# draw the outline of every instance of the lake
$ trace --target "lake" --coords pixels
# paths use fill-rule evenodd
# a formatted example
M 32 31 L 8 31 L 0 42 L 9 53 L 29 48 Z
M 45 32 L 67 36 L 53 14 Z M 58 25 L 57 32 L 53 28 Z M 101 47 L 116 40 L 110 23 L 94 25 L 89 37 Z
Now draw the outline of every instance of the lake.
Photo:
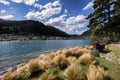
M 33 58 L 37 57 L 39 55 L 45 53 L 43 54 L 48 54 L 49 52 L 54 51 L 59 49 L 72 48 L 70 47 L 82 46 L 89 45 L 90 40 L 88 39 L 82 39 L 80 40 L 38 40 L 22 41 L 6 41 L 0 42 L 0 74 L 1 74 L 6 70 L 10 69 L 16 66 L 21 63 L 26 62 Z

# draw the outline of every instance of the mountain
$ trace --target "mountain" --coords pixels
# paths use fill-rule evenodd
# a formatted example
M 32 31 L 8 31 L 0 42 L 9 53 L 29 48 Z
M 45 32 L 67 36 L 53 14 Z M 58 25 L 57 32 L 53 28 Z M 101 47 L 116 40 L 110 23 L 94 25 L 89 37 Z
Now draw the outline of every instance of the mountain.
M 80 35 L 80 37 L 85 38 L 89 38 L 90 36 L 90 30 L 88 30 L 84 32 Z
M 5 21 L 6 20 L 0 19 L 0 23 Z
M 33 34 L 31 35 L 42 36 L 52 36 L 65 37 L 69 37 L 70 35 L 54 27 L 49 25 L 45 25 L 42 23 L 38 21 L 30 20 L 15 21 L 7 21 L 0 19 L 0 34 L 6 34 L 21 35 L 29 35 Z

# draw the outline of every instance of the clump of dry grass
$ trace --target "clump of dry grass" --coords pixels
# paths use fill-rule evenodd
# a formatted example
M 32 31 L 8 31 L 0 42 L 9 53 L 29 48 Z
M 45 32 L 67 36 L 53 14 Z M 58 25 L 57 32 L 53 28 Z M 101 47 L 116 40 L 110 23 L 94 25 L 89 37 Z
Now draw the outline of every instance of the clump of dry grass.
M 9 72 L 5 74 L 4 74 L 2 78 L 2 80 L 14 80 L 15 76 L 16 76 L 14 72 Z
M 32 74 L 36 72 L 41 70 L 41 67 L 38 61 L 39 60 L 31 60 L 28 64 L 28 71 Z
M 60 77 L 61 72 L 59 68 L 60 67 L 56 67 L 49 69 L 41 75 L 39 80 L 61 80 L 61 75 Z
M 76 57 L 69 57 L 67 58 L 70 65 L 76 62 L 77 58 L 76 60 Z
M 105 71 L 102 67 L 93 65 L 92 64 L 89 68 L 87 76 L 88 80 L 106 80 L 107 75 L 107 71 L 106 73 Z
M 42 54 L 36 59 L 41 60 L 46 60 L 50 58 L 46 55 L 44 54 Z
M 52 58 L 56 57 L 56 53 L 53 52 L 47 55 L 51 58 L 49 59 L 54 59 Z
M 22 66 L 18 68 L 17 67 L 16 73 L 19 74 L 23 72 L 26 72 L 27 70 L 27 64 L 23 66 Z
M 30 73 L 26 72 L 22 72 L 18 74 L 14 72 L 10 72 L 6 73 L 3 77 L 2 80 L 29 80 L 30 76 Z
M 81 67 L 75 64 L 73 64 L 67 68 L 64 73 L 65 79 L 66 80 L 87 80 L 87 78 L 84 72 Z
M 66 68 L 68 68 L 66 67 L 70 64 L 69 63 L 67 59 L 63 54 L 60 54 L 56 56 L 53 60 L 54 65 L 59 66 L 61 70 L 62 68 L 62 70 Z
M 88 53 L 89 51 L 89 50 L 85 48 L 81 48 L 75 47 L 77 48 L 71 48 L 67 50 L 63 51 L 63 54 L 67 57 L 72 57 L 70 56 L 78 58 L 85 53 Z
M 37 58 L 32 60 L 28 63 L 26 65 L 22 66 L 15 71 L 13 72 L 9 72 L 4 75 L 2 80 L 24 80 L 25 77 L 25 80 L 28 80 L 35 77 L 37 73 L 38 74 L 40 74 L 36 76 L 40 76 L 39 80 L 105 80 L 105 78 L 107 75 L 103 68 L 94 65 L 95 59 L 91 53 L 90 54 L 89 48 L 87 45 L 85 48 L 79 47 L 72 48 L 65 50 L 59 50 L 51 53 L 47 55 L 43 54 L 42 54 Z M 62 72 L 62 76 L 61 74 Z
M 87 54 L 83 54 L 82 57 L 81 55 L 77 61 L 77 63 L 84 64 L 82 65 L 87 65 L 92 64 L 93 60 L 94 62 L 94 57 L 89 53 L 85 53 Z

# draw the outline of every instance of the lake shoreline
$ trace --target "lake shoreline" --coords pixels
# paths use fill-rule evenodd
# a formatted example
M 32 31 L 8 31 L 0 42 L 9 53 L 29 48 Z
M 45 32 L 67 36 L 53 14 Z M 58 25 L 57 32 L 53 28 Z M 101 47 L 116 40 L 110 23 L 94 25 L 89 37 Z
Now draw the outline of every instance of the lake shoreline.
M 0 36 L 0 41 L 15 41 L 16 40 L 21 41 L 34 40 L 74 40 L 85 39 L 89 39 L 86 37 L 64 37 L 50 36 L 36 36 L 30 35 L 26 36 L 20 35 L 13 35 L 7 34 L 3 34 L 1 35 Z

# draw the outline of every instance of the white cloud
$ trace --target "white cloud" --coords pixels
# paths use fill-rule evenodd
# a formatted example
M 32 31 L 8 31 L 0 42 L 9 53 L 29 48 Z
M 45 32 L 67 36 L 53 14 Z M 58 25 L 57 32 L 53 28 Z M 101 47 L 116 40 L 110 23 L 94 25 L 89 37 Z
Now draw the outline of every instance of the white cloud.
M 47 9 L 49 8 L 58 7 L 62 5 L 60 4 L 59 0 L 57 0 L 52 3 L 50 2 L 43 6 L 43 7 Z
M 40 11 L 43 7 L 43 6 L 37 3 L 36 4 L 35 2 L 34 7 L 40 9 Z
M 67 14 L 68 12 L 67 8 L 66 10 L 65 8 L 64 13 Z
M 68 24 L 72 24 L 70 25 L 75 24 L 82 23 L 86 22 L 85 16 L 81 15 L 76 16 L 72 17 L 71 17 L 66 20 L 67 25 Z
M 56 14 L 59 14 L 60 13 L 62 8 L 60 2 L 58 1 L 54 1 L 52 4 L 51 2 L 46 4 L 47 5 L 43 5 L 40 9 L 43 9 L 39 11 L 31 11 L 27 13 L 25 17 L 28 19 L 34 19 L 41 20 L 39 21 L 45 20 L 51 17 Z M 34 4 L 34 6 L 35 6 L 35 5 Z M 37 8 L 37 5 L 36 6 Z
M 6 0 L 0 0 L 0 4 L 1 3 L 5 5 L 9 5 L 11 3 Z
M 6 13 L 6 10 L 0 10 L 0 12 L 1 14 Z
M 68 16 L 67 14 L 64 14 L 56 18 L 52 18 L 45 22 L 46 25 L 50 25 L 55 26 L 55 27 L 60 29 L 70 34 L 75 34 L 73 33 L 80 34 L 81 34 L 81 31 L 77 30 L 80 29 L 84 27 L 86 25 L 87 21 L 85 18 L 85 16 L 81 15 L 69 17 Z
M 59 13 L 61 10 L 61 8 L 59 7 L 57 8 L 53 8 L 42 10 L 41 12 L 37 11 L 37 12 L 32 11 L 27 13 L 25 17 L 28 19 L 36 19 L 41 20 L 39 21 L 45 20 L 50 17 L 54 15 Z
M 14 16 L 12 15 L 2 15 L 4 16 L 0 16 L 1 19 L 10 20 L 14 18 Z
M 27 5 L 32 5 L 37 1 L 39 0 L 24 0 L 24 3 Z
M 18 3 L 22 3 L 23 0 L 12 0 L 13 2 Z
M 25 4 L 30 6 L 34 4 L 35 4 L 36 1 L 39 1 L 37 0 L 12 0 L 13 2 L 18 3 L 25 3 Z
M 90 2 L 82 9 L 83 11 L 88 9 L 93 8 L 91 7 L 95 4 L 92 3 L 95 1 L 92 1 Z

